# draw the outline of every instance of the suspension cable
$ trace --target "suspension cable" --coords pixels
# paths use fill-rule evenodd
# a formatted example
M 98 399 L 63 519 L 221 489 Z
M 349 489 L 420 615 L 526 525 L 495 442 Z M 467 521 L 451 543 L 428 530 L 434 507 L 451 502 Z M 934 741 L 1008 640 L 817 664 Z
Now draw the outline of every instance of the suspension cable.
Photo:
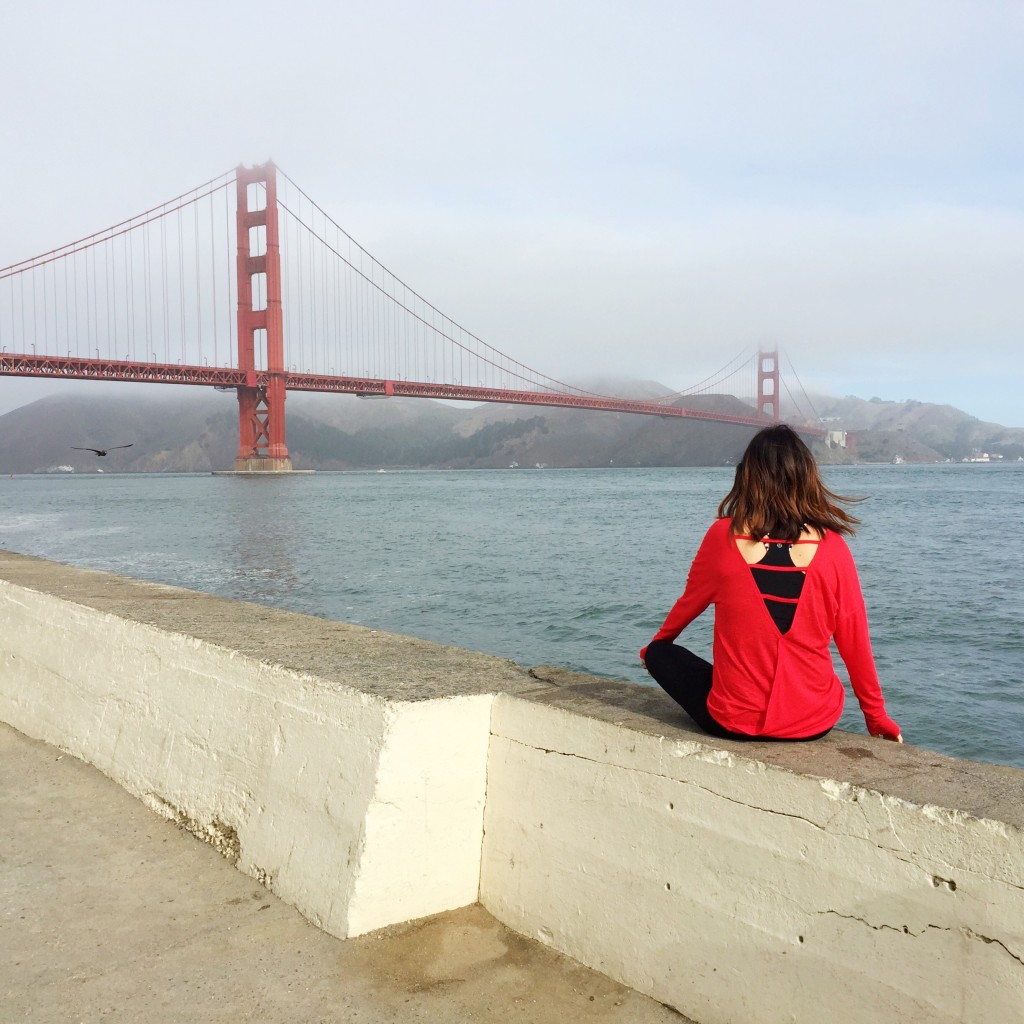
M 792 363 L 787 353 L 786 359 L 793 377 L 796 381 L 805 400 L 815 422 L 821 419 L 818 415 Z M 799 409 L 799 404 L 794 399 L 794 403 Z M 787 383 L 787 393 L 789 390 Z M 792 394 L 789 396 L 792 398 Z
M 111 240 L 182 209 L 216 193 L 228 185 L 229 181 L 222 181 L 214 187 L 207 187 L 225 176 L 222 175 L 157 207 L 77 240 L 34 257 L 0 268 L 0 280 L 37 268 L 65 257 Z

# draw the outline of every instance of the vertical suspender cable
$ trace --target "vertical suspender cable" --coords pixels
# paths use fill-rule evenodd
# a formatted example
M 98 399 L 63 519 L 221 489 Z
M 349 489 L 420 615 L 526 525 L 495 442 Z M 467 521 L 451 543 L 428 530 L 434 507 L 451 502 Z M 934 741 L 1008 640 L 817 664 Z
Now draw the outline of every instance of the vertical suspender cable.
M 103 323 L 110 324 L 111 320 L 111 308 L 114 304 L 111 300 L 111 246 L 103 245 Z M 96 324 L 96 359 L 100 358 L 99 352 L 102 347 L 99 343 L 99 325 Z M 105 332 L 106 340 L 106 348 L 111 349 L 111 337 L 109 329 Z
M 385 357 L 385 377 L 390 378 L 394 377 L 393 362 L 394 358 L 392 349 L 393 341 L 391 327 L 391 305 L 388 301 L 389 296 L 387 290 L 387 276 L 382 266 L 381 271 L 381 282 L 382 288 L 379 299 L 381 308 L 383 341 L 383 350 Z
M 87 294 L 87 307 L 91 306 L 91 313 L 87 308 L 87 313 L 90 331 L 88 333 L 88 356 L 91 357 L 94 345 L 98 340 L 97 293 L 96 249 L 92 248 L 90 253 L 86 253 L 87 278 L 86 282 Z M 91 277 L 89 273 L 90 256 L 91 258 L 92 270 Z
M 213 342 L 212 366 L 217 366 L 219 362 L 217 290 L 216 281 L 217 255 L 218 249 L 215 234 L 214 202 L 211 196 L 209 207 L 210 266 Z
M 166 218 L 160 218 L 161 268 L 160 280 L 161 288 L 161 305 L 164 364 L 168 364 L 168 336 L 169 332 L 168 313 L 169 296 L 167 247 L 166 228 Z
M 82 354 L 81 349 L 80 312 L 79 308 L 78 287 L 79 272 L 78 263 L 78 253 L 75 253 L 75 260 L 74 269 L 72 274 L 75 315 L 75 353 L 77 357 L 81 358 Z
M 323 318 L 321 338 L 321 350 L 320 363 L 313 366 L 314 372 L 326 372 L 327 354 L 327 348 L 330 312 L 332 307 L 329 298 L 327 256 L 325 251 L 321 246 L 320 250 L 323 312 Z
M 224 364 L 228 366 L 236 350 L 233 344 L 234 334 L 232 326 L 234 318 L 232 283 L 232 274 L 233 256 L 231 243 L 232 237 L 231 229 L 230 190 L 225 187 L 224 194 L 225 222 L 226 256 L 225 261 L 225 272 L 227 279 L 227 288 L 228 300 L 227 304 L 228 316 L 228 361 Z
M 179 208 L 177 212 L 178 230 L 178 246 L 179 262 L 178 270 L 180 330 L 180 350 L 179 363 L 185 362 L 186 340 L 185 336 L 186 322 L 184 282 L 185 278 L 184 267 L 184 237 L 182 212 Z
M 48 287 L 47 280 L 47 267 L 44 266 L 41 271 L 42 283 L 42 298 L 41 309 L 43 324 L 42 332 L 40 337 L 37 341 L 44 351 L 46 347 L 46 340 L 49 336 L 49 330 L 48 323 L 50 311 L 49 308 L 49 296 L 52 289 Z
M 152 314 L 151 291 L 151 249 L 149 224 L 144 224 L 143 229 L 143 248 L 144 252 L 143 261 L 143 294 L 145 329 L 145 351 L 144 356 L 146 362 L 152 357 L 155 362 L 155 354 L 152 349 Z
M 342 272 L 344 276 L 345 292 L 345 349 L 349 354 L 349 368 L 352 375 L 358 375 L 359 370 L 356 364 L 356 358 L 352 354 L 355 350 L 353 335 L 352 284 L 351 271 L 343 267 Z M 346 370 L 339 357 L 338 372 L 344 374 Z M 349 256 L 351 260 L 351 241 L 349 247 Z
M 296 244 L 297 272 L 299 319 L 299 348 L 300 354 L 304 345 L 305 337 L 305 319 L 304 254 L 301 236 Z
M 69 259 L 63 260 L 64 280 L 64 298 L 65 316 L 64 320 L 65 334 L 64 341 L 66 345 L 69 357 L 71 352 L 71 331 L 69 269 Z
M 131 289 L 129 285 L 131 278 L 131 261 L 128 254 L 131 241 L 132 232 L 128 231 L 122 237 L 124 241 L 125 261 L 125 341 L 124 345 L 125 353 L 125 361 L 131 358 L 131 350 L 134 344 L 134 340 L 132 336 L 131 313 Z M 115 354 L 119 355 L 121 351 L 119 348 Z
M 126 310 L 127 338 L 126 343 L 130 348 L 131 357 L 134 361 L 136 357 L 134 302 L 134 232 L 129 231 L 125 236 L 126 270 L 125 276 L 126 294 Z
M 195 296 L 196 308 L 197 346 L 196 365 L 201 365 L 203 361 L 203 349 L 204 345 L 202 323 L 201 254 L 199 232 L 199 215 L 198 202 L 193 202 L 193 225 L 195 256 L 195 275 L 196 291 Z
M 304 348 L 301 357 L 301 368 L 307 366 L 311 359 L 309 352 L 315 351 L 317 331 L 318 307 L 318 282 L 316 252 L 314 245 L 313 230 L 308 230 L 305 235 L 307 258 L 307 290 L 309 306 L 308 320 L 309 324 L 309 351 Z
M 334 281 L 335 295 L 335 327 L 332 339 L 332 349 L 330 355 L 330 360 L 334 368 L 333 373 L 338 374 L 344 374 L 346 364 L 343 360 L 343 354 L 346 344 L 346 337 L 347 333 L 344 326 L 346 314 L 345 285 L 347 279 L 344 265 L 339 261 L 335 261 Z

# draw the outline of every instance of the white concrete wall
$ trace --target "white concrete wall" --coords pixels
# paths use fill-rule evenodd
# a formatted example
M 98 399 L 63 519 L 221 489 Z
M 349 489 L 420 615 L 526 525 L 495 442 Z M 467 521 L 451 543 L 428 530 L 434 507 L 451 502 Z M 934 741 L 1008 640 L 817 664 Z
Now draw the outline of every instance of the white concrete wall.
M 499 920 L 707 1024 L 775 1024 L 785 1021 L 1024 1024 L 1024 815 L 1015 824 L 861 786 L 715 745 L 624 706 L 597 702 L 527 678 L 516 696 L 465 687 L 467 653 L 417 647 L 401 669 L 380 662 L 385 647 L 376 635 L 351 640 L 352 652 L 337 654 L 341 639 L 305 617 L 277 625 L 280 650 L 328 649 L 327 665 L 345 664 L 333 682 L 216 644 L 87 606 L 90 592 L 107 586 L 95 573 L 82 585 L 82 604 L 62 599 L 52 580 L 39 591 L 0 579 L 0 720 L 90 761 L 161 813 L 174 816 L 331 933 L 345 937 L 480 900 Z M 399 676 L 394 694 L 405 694 L 418 655 L 429 664 L 430 699 L 407 700 L 384 696 L 379 680 Z M 930 771 L 920 752 L 883 744 L 891 773 Z M 218 621 L 219 637 L 238 630 L 240 650 L 252 650 L 250 608 Z M 181 600 L 184 592 L 135 583 L 131 600 Z M 1023 773 L 992 768 L 994 782 L 1024 795 Z M 803 747 L 811 764 L 826 763 L 830 741 Z M 376 673 L 373 693 L 337 681 Z M 497 658 L 470 669 L 502 675 Z
M 365 813 L 360 867 L 349 908 L 349 935 L 357 935 L 382 927 L 382 922 L 406 921 L 477 902 L 482 837 L 491 697 L 473 696 L 388 706 L 386 737 L 378 758 L 377 784 Z
M 476 902 L 477 895 L 490 697 L 459 697 L 413 703 L 391 702 L 240 656 L 234 652 L 0 582 L 0 718 L 24 733 L 59 746 L 95 765 L 158 812 L 180 820 L 328 932 L 342 937 Z
M 480 901 L 501 921 L 707 1024 L 799 1022 L 1024 1022 L 1024 840 L 1019 830 L 994 822 L 909 803 L 838 782 L 800 775 L 689 740 L 668 740 L 515 698 L 499 697 L 493 710 Z

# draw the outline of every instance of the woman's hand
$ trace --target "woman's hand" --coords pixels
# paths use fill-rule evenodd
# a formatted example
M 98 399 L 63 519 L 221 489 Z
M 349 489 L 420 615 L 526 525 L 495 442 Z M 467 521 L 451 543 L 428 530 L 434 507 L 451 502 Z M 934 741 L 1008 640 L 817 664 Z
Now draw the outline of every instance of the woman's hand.
M 898 733 L 895 737 L 886 737 L 884 733 L 879 733 L 875 735 L 878 738 L 887 739 L 893 742 L 896 742 L 901 744 L 904 742 L 903 738 L 902 733 Z

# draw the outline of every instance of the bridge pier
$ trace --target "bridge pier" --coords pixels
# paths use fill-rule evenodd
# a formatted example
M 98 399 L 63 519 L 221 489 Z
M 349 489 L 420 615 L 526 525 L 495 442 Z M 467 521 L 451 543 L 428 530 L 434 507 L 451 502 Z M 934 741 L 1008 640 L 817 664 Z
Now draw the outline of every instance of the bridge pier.
M 278 459 L 263 457 L 256 457 L 247 459 L 236 458 L 234 465 L 233 473 L 294 473 L 299 471 L 294 470 L 290 458 Z

